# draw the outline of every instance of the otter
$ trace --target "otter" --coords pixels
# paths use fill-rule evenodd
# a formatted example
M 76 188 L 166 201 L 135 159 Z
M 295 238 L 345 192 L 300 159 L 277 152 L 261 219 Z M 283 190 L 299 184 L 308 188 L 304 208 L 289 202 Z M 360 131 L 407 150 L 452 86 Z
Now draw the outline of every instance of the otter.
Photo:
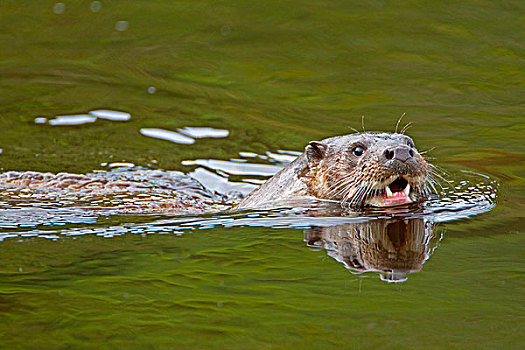
M 390 207 L 424 201 L 434 191 L 433 181 L 430 175 L 432 167 L 417 150 L 412 139 L 401 133 L 364 132 L 328 138 L 321 141 L 311 141 L 305 148 L 305 152 L 294 161 L 244 198 L 235 208 L 241 209 L 267 208 L 285 206 L 303 199 L 334 201 L 353 208 L 366 206 L 379 207 Z
M 435 189 L 431 175 L 433 167 L 417 150 L 411 138 L 401 133 L 363 132 L 330 138 L 320 141 L 311 141 L 299 157 L 234 206 L 233 210 L 256 209 L 268 209 L 282 207 L 302 207 L 312 205 L 317 201 L 339 203 L 346 208 L 369 207 L 390 207 L 424 201 Z M 228 203 L 219 203 L 221 199 L 186 174 L 170 172 L 155 174 L 163 179 L 162 184 L 150 183 L 148 177 L 138 170 L 126 175 L 100 173 L 85 175 L 62 173 L 57 174 L 33 172 L 8 172 L 0 174 L 0 188 L 18 186 L 21 191 L 27 191 L 31 188 L 47 191 L 53 189 L 60 190 L 56 197 L 79 192 L 79 202 L 85 194 L 87 203 L 95 204 L 109 202 L 112 208 L 116 206 L 127 212 L 146 212 L 159 209 L 176 214 L 184 214 L 231 209 Z M 17 195 L 13 192 L 1 191 L 0 198 L 27 198 L 32 192 Z M 54 192 L 45 192 L 45 197 L 53 196 Z M 120 200 L 123 192 L 127 197 Z M 42 194 L 32 193 L 40 198 Z

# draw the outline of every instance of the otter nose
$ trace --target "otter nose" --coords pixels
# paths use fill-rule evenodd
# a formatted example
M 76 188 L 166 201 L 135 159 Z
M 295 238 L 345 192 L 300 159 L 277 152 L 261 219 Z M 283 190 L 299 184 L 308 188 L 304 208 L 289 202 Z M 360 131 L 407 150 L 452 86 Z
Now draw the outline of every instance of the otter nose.
M 406 162 L 406 161 L 414 156 L 413 151 L 409 147 L 403 146 L 399 146 L 395 147 L 392 147 L 385 150 L 383 154 L 386 159 L 389 160 L 396 159 L 402 162 Z

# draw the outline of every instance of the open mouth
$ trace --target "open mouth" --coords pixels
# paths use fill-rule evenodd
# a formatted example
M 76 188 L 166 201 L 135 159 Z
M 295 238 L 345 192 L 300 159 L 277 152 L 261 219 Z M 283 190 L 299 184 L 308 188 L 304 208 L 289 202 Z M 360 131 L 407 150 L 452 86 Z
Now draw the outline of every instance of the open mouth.
M 411 197 L 411 186 L 407 179 L 402 176 L 398 176 L 392 181 L 382 189 L 376 191 L 376 195 L 370 198 L 365 203 L 372 206 L 381 207 L 387 207 L 401 205 L 411 203 L 414 201 Z

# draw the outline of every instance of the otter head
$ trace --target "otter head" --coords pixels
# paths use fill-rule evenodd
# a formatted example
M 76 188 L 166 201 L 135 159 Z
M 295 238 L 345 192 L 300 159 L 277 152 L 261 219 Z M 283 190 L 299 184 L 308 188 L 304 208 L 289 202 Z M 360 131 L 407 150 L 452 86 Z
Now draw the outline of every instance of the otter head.
M 387 207 L 406 204 L 420 201 L 426 198 L 430 193 L 429 165 L 417 150 L 411 138 L 402 134 L 398 134 L 366 132 L 330 138 L 320 141 L 313 141 L 306 146 L 305 153 L 307 160 L 307 168 L 303 179 L 312 195 L 320 198 L 339 201 L 354 207 L 366 206 Z

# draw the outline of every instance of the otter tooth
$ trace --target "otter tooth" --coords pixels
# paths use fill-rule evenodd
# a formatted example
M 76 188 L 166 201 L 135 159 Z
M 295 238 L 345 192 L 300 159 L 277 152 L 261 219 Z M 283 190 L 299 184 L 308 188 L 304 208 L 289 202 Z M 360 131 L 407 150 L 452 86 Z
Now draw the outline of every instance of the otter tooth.
M 393 196 L 393 194 L 390 188 L 389 187 L 388 185 L 385 190 L 386 190 L 387 197 L 389 197 L 389 198 Z
M 404 192 L 407 197 L 409 196 L 410 191 L 411 187 L 410 184 L 407 184 L 407 185 L 403 192 Z

